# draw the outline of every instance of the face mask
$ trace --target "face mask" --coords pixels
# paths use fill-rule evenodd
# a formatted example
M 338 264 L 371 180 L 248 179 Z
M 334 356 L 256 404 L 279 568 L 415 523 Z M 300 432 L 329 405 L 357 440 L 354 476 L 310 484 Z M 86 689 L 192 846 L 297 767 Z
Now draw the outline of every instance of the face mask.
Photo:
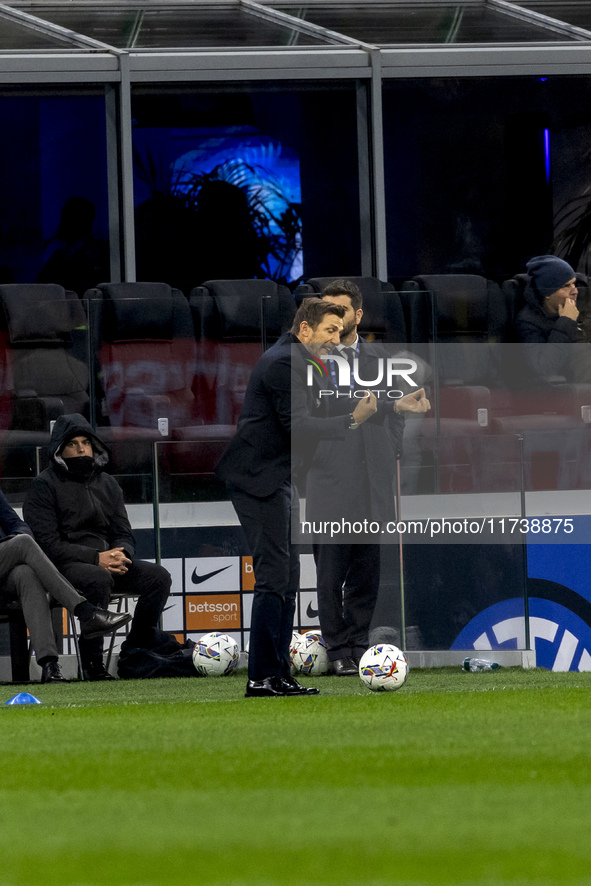
M 64 461 L 69 471 L 74 474 L 89 475 L 92 471 L 94 467 L 94 458 L 90 456 L 81 456 L 77 457 L 64 457 Z

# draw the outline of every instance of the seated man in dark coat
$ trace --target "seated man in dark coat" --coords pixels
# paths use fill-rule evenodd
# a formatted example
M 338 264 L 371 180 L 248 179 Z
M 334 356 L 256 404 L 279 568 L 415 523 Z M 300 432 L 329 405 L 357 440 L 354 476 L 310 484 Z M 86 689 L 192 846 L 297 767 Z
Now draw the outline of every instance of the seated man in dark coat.
M 112 591 L 120 591 L 138 597 L 129 638 L 131 644 L 138 647 L 149 646 L 168 597 L 171 584 L 170 574 L 161 566 L 134 559 L 135 545 L 121 490 L 115 479 L 103 471 L 109 460 L 109 451 L 81 414 L 61 416 L 55 423 L 50 442 L 51 466 L 40 474 L 32 483 L 24 503 L 24 515 L 41 547 L 62 573 L 93 603 L 106 608 Z M 86 678 L 92 680 L 112 679 L 103 664 L 101 639 L 81 639 L 80 648 Z
M 80 619 L 81 635 L 87 640 L 115 630 L 129 621 L 130 617 L 127 613 L 116 614 L 96 608 L 75 590 L 73 586 L 63 577 L 38 546 L 29 527 L 17 514 L 0 491 L 0 593 L 4 601 L 19 598 L 38 665 L 42 668 L 42 683 L 68 682 L 62 675 L 59 664 L 57 646 L 52 627 L 48 595 Z
M 579 311 L 576 304 L 578 292 L 575 272 L 567 262 L 553 255 L 545 255 L 532 258 L 527 264 L 528 282 L 524 294 L 526 304 L 516 317 L 515 326 L 518 340 L 526 344 L 525 361 L 539 383 L 563 379 L 573 382 L 591 382 L 591 367 L 586 347 L 573 349 L 572 344 L 584 342 L 584 336 L 578 323 Z

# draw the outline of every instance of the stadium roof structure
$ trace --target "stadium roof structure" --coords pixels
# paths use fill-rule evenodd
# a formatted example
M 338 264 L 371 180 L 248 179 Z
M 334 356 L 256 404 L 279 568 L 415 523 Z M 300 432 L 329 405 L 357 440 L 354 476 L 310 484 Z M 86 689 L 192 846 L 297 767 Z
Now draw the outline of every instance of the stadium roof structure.
M 119 134 L 123 230 L 126 268 L 133 267 L 131 88 L 161 84 L 215 84 L 263 81 L 355 81 L 366 86 L 369 102 L 367 118 L 373 187 L 378 196 L 383 189 L 383 159 L 381 155 L 382 87 L 389 79 L 436 77 L 486 77 L 520 75 L 543 77 L 558 74 L 591 74 L 591 0 L 523 0 L 519 3 L 508 0 L 354 0 L 173 0 L 14 0 L 0 4 L 0 86 L 77 87 L 105 85 L 108 112 Z M 377 259 L 372 268 L 377 275 L 386 274 L 385 247 L 385 208 L 379 195 L 372 208 Z
M 507 0 L 465 0 L 453 3 L 448 0 L 370 0 L 366 2 L 347 0 L 309 0 L 305 4 L 286 0 L 176 0 L 170 3 L 159 0 L 17 0 L 0 4 L 0 48 L 2 73 L 27 69 L 24 59 L 31 59 L 31 70 L 41 70 L 41 59 L 46 58 L 47 69 L 59 70 L 59 65 L 49 65 L 49 58 L 104 57 L 104 77 L 108 77 L 106 60 L 128 56 L 130 71 L 144 78 L 149 72 L 182 71 L 222 72 L 235 58 L 235 72 L 252 73 L 268 68 L 301 71 L 311 67 L 363 67 L 364 59 L 380 56 L 383 69 L 424 67 L 483 63 L 482 52 L 486 51 L 487 64 L 517 61 L 530 65 L 543 58 L 549 63 L 557 63 L 557 58 L 584 58 L 591 42 L 591 0 L 564 2 L 556 0 L 528 0 L 518 3 Z

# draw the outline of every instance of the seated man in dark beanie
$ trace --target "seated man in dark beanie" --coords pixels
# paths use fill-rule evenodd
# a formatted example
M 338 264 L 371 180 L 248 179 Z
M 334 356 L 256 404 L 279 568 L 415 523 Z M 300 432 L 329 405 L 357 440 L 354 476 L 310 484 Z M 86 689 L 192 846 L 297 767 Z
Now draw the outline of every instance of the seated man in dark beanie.
M 579 313 L 577 306 L 578 292 L 575 271 L 567 262 L 553 255 L 534 256 L 527 264 L 528 281 L 524 294 L 526 304 L 516 317 L 515 326 L 518 340 L 528 345 L 524 355 L 527 363 L 539 382 L 563 376 L 569 382 L 591 382 L 591 366 L 586 346 L 573 349 L 572 344 L 584 342 L 585 337 L 578 323 Z
M 51 465 L 33 481 L 25 499 L 24 515 L 41 547 L 66 578 L 81 591 L 90 602 L 106 608 L 112 591 L 120 591 L 138 597 L 128 641 L 136 647 L 149 646 L 170 592 L 171 576 L 162 566 L 134 559 L 135 545 L 121 490 L 116 480 L 103 471 L 109 460 L 109 451 L 82 415 L 74 414 L 59 417 L 53 428 L 50 445 Z M 104 666 L 102 638 L 90 639 L 82 637 L 80 646 L 85 675 L 88 680 L 113 679 Z
M 56 641 L 53 633 L 48 595 L 80 619 L 81 637 L 89 640 L 115 630 L 131 619 L 127 613 L 116 614 L 97 608 L 80 595 L 48 559 L 35 541 L 29 527 L 17 514 L 0 491 L 0 592 L 4 602 L 19 598 L 37 662 L 42 670 L 42 683 L 68 682 L 61 672 Z

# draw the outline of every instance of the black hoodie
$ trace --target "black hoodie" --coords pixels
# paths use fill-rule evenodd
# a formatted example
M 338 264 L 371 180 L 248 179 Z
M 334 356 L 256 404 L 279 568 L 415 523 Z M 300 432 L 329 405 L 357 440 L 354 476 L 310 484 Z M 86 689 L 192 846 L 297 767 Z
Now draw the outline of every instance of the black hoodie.
M 584 337 L 575 320 L 546 311 L 529 284 L 524 293 L 526 304 L 517 315 L 515 324 L 518 340 L 526 345 L 524 349 L 526 362 L 538 381 L 548 380 L 559 377 L 565 377 L 569 380 L 577 380 L 573 365 L 573 358 L 579 353 L 572 350 L 572 344 L 584 341 Z
M 23 513 L 39 544 L 50 559 L 59 567 L 76 562 L 98 564 L 98 553 L 116 547 L 123 547 L 127 556 L 133 558 L 135 545 L 121 490 L 116 480 L 102 471 L 109 460 L 109 450 L 82 415 L 74 414 L 59 417 L 53 428 L 49 450 L 52 464 L 34 480 L 25 498 Z M 75 436 L 86 436 L 92 442 L 94 467 L 88 475 L 70 472 L 61 454 L 64 445 Z
M 583 341 L 584 337 L 576 322 L 570 318 L 551 313 L 544 309 L 532 287 L 528 284 L 524 292 L 524 297 L 526 304 L 518 314 L 515 321 L 519 341 L 530 343 L 566 343 Z

